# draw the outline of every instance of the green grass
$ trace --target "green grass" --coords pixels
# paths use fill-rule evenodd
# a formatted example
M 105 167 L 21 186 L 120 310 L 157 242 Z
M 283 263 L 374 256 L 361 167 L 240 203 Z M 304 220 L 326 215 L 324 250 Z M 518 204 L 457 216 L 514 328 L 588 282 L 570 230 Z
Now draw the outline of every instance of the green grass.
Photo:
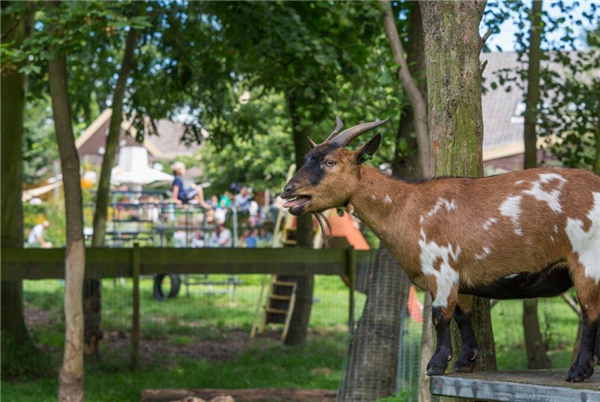
M 132 297 L 130 279 L 123 283 L 105 279 L 102 286 L 104 339 L 101 350 L 102 362 L 86 365 L 86 392 L 88 401 L 138 400 L 144 388 L 246 388 L 276 387 L 336 389 L 339 383 L 346 343 L 349 298 L 347 289 L 338 277 L 316 277 L 315 297 L 318 301 L 312 307 L 309 344 L 300 348 L 285 348 L 280 345 L 276 332 L 265 338 L 249 341 L 248 334 L 252 325 L 262 275 L 241 275 L 244 285 L 238 287 L 235 301 L 230 294 L 206 294 L 207 287 L 193 287 L 189 297 L 183 285 L 179 297 L 161 302 L 152 299 L 152 282 L 149 277 L 141 280 L 141 336 L 142 340 L 140 369 L 134 373 L 129 370 Z M 30 326 L 32 338 L 51 360 L 54 372 L 46 378 L 25 378 L 2 382 L 1 397 L 11 401 L 55 400 L 57 393 L 57 373 L 60 363 L 63 345 L 63 319 L 62 315 L 63 285 L 57 280 L 25 281 L 24 298 L 26 310 L 37 317 L 36 324 Z M 499 370 L 526 369 L 522 324 L 522 301 L 502 301 L 492 311 Z M 577 327 L 577 317 L 561 299 L 540 300 L 539 309 L 540 323 L 544 339 L 550 346 L 550 357 L 555 367 L 567 368 L 570 364 L 571 350 Z M 411 323 L 406 333 L 404 350 L 408 357 L 404 370 L 415 378 L 419 354 L 420 324 Z M 366 297 L 356 294 L 356 317 L 360 316 Z M 225 276 L 211 275 L 212 281 L 224 280 Z M 390 400 L 402 401 L 407 391 Z

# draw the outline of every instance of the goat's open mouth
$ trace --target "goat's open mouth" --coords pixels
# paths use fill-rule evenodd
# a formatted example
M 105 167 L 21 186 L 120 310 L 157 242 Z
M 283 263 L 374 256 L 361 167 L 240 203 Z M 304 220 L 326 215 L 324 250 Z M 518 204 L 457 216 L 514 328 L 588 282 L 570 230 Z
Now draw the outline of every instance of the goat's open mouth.
M 299 195 L 295 196 L 286 197 L 287 199 L 283 206 L 285 208 L 289 208 L 291 213 L 298 212 L 306 205 L 310 202 L 312 197 L 305 195 Z

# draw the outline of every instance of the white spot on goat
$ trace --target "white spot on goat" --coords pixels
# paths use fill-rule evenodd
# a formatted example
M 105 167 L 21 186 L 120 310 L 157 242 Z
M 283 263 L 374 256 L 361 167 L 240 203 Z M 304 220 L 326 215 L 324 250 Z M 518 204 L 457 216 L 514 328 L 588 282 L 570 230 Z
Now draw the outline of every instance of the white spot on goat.
M 486 246 L 487 247 L 483 247 L 483 252 L 475 255 L 475 257 L 477 260 L 481 260 L 486 258 L 491 252 L 491 250 L 490 248 Z
M 517 235 L 522 236 L 522 231 L 520 227 L 519 221 L 520 215 L 522 211 L 521 206 L 522 196 L 511 196 L 506 199 L 500 206 L 499 208 L 501 215 L 510 218 L 515 228 L 514 231 Z
M 392 198 L 388 195 L 386 195 L 384 199 L 384 202 L 388 204 L 392 203 Z
M 484 230 L 488 231 L 492 225 L 496 223 L 499 220 L 496 218 L 491 218 L 487 220 L 483 225 Z
M 375 195 L 371 195 L 372 200 L 376 200 L 376 196 Z
M 594 205 L 587 216 L 592 223 L 590 228 L 586 233 L 584 230 L 584 223 L 578 219 L 567 218 L 566 233 L 571 243 L 573 251 L 577 253 L 579 257 L 579 261 L 584 267 L 585 276 L 594 280 L 596 284 L 600 283 L 600 193 L 593 193 L 594 201 Z
M 447 307 L 448 303 L 448 299 L 451 294 L 453 287 L 459 283 L 459 273 L 450 264 L 451 258 L 456 264 L 461 252 L 459 245 L 455 249 L 450 243 L 446 246 L 441 246 L 434 242 L 429 242 L 422 228 L 421 230 L 421 238 L 419 242 L 421 252 L 420 259 L 422 272 L 426 275 L 432 275 L 436 278 L 437 291 L 433 302 L 433 306 L 440 307 Z M 435 263 L 441 259 L 438 272 L 435 268 Z
M 420 222 L 421 226 L 423 224 L 425 219 L 423 215 L 421 215 L 420 218 Z
M 524 180 L 519 180 L 515 182 L 515 185 L 519 185 L 524 183 Z
M 510 279 L 518 276 L 520 274 L 512 274 L 510 275 L 506 276 L 502 279 Z
M 562 214 L 562 207 L 559 200 L 562 188 L 567 180 L 561 175 L 554 173 L 547 173 L 545 174 L 540 174 L 540 180 L 532 183 L 531 189 L 522 191 L 525 194 L 532 195 L 539 201 L 546 202 L 553 211 L 558 214 Z M 549 191 L 545 191 L 542 187 L 543 184 L 548 183 L 557 179 L 559 182 L 556 189 Z
M 557 225 L 555 225 L 554 228 L 554 233 L 557 234 L 559 233 L 559 229 Z
M 449 212 L 456 209 L 457 208 L 456 203 L 454 200 L 448 201 L 447 199 L 443 198 L 439 198 L 433 209 L 431 210 L 427 213 L 427 217 L 431 217 L 437 213 L 443 207 L 445 207 L 448 212 Z

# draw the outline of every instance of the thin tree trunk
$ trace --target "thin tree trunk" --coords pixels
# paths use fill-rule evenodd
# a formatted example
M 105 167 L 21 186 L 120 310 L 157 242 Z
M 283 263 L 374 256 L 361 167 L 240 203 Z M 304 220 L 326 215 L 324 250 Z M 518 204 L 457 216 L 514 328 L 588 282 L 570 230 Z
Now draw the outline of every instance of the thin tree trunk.
M 543 25 L 541 20 L 542 6 L 542 1 L 533 1 L 530 17 L 531 26 L 530 31 L 529 62 L 527 80 L 526 109 L 524 118 L 525 122 L 524 127 L 524 139 L 525 151 L 524 168 L 527 169 L 537 167 L 537 136 L 536 131 L 537 109 L 540 97 L 540 85 L 541 37 L 543 29 Z
M 379 0 L 381 7 L 383 24 L 387 35 L 390 42 L 395 61 L 399 64 L 398 76 L 402 86 L 410 101 L 413 111 L 414 127 L 416 134 L 420 158 L 421 173 L 428 178 L 430 171 L 430 146 L 427 122 L 427 103 L 409 69 L 402 44 L 399 38 L 396 25 L 396 18 L 394 17 L 391 5 L 388 0 Z
M 420 1 L 425 37 L 429 114 L 429 129 L 432 145 L 436 176 L 461 176 L 480 177 L 483 172 L 482 153 L 483 125 L 481 97 L 481 67 L 479 57 L 483 41 L 479 35 L 479 26 L 486 2 L 466 1 L 454 2 Z M 479 355 L 475 369 L 479 371 L 496 370 L 496 363 L 494 339 L 492 330 L 489 300 L 475 297 L 473 301 L 473 327 L 479 347 Z M 455 350 L 460 350 L 460 332 L 453 322 L 452 339 Z
M 54 123 L 61 161 L 65 199 L 67 243 L 65 257 L 65 295 L 64 300 L 65 322 L 65 344 L 62 367 L 60 372 L 59 385 L 59 401 L 84 401 L 84 396 L 83 305 L 82 307 L 83 282 L 85 267 L 85 247 L 83 233 L 83 220 L 82 197 L 80 178 L 80 165 L 72 127 L 71 112 L 68 89 L 66 57 L 56 49 L 52 49 L 53 53 L 49 62 L 49 77 Z M 47 4 L 49 8 L 60 6 L 60 1 L 53 1 Z M 57 35 L 51 25 L 48 33 L 53 36 Z
M 366 290 L 367 300 L 361 317 L 351 340 L 348 353 L 349 357 L 344 381 L 338 396 L 337 401 L 374 401 L 392 395 L 396 392 L 397 369 L 398 365 L 402 316 L 407 311 L 406 306 L 410 285 L 410 281 L 406 273 L 389 249 L 382 247 L 378 253 L 376 262 L 366 276 Z
M 1 233 L 0 243 L 2 247 L 23 248 L 23 217 L 21 196 L 22 180 L 22 159 L 23 121 L 26 91 L 26 76 L 16 70 L 20 67 L 15 65 L 16 69 L 4 72 L 1 77 L 1 120 L 0 127 L 2 140 L 1 145 Z M 22 281 L 1 281 L 1 290 L 2 370 L 3 374 L 21 372 L 23 362 L 19 361 L 19 355 L 24 353 L 30 356 L 35 356 L 38 352 L 35 348 L 27 330 L 24 318 Z M 3 40 L 13 42 L 15 47 L 20 46 L 25 36 L 26 26 L 24 18 Z M 18 17 L 14 14 L 8 14 L 3 11 L 1 24 L 4 31 L 15 24 Z M 1 7 L 4 9 L 11 3 L 3 2 Z M 34 357 L 30 361 L 35 361 Z
M 528 369 L 547 369 L 552 367 L 551 361 L 547 355 L 547 347 L 543 342 L 539 324 L 538 313 L 538 304 L 537 299 L 525 299 L 523 302 L 523 323 Z
M 112 101 L 112 111 L 108 134 L 106 138 L 105 151 L 99 180 L 93 224 L 94 229 L 92 243 L 92 247 L 103 247 L 106 228 L 107 214 L 109 199 L 111 173 L 115 160 L 120 137 L 123 109 L 123 103 L 128 77 L 134 66 L 134 53 L 137 43 L 139 31 L 131 27 L 127 35 L 124 53 Z M 97 359 L 99 355 L 99 342 L 102 338 L 101 323 L 101 279 L 89 279 L 84 281 L 84 313 L 85 321 L 84 338 L 86 354 Z
M 527 87 L 524 132 L 525 155 L 524 162 L 524 169 L 534 168 L 538 166 L 537 155 L 537 135 L 536 131 L 537 109 L 540 97 L 540 85 L 541 37 L 543 30 L 543 25 L 541 20 L 542 6 L 542 1 L 533 1 L 530 17 L 531 26 L 530 31 L 529 62 L 527 80 Z M 523 303 L 523 325 L 528 369 L 544 369 L 551 368 L 551 362 L 547 354 L 547 349 L 542 339 L 539 323 L 538 312 L 538 304 L 536 299 L 525 299 Z
M 594 172 L 598 175 L 600 175 L 600 82 L 599 80 L 598 85 L 597 114 L 597 118 L 596 116 L 597 122 L 595 135 L 596 143 L 596 157 L 594 167 Z M 600 338 L 599 341 L 600 343 Z
M 395 257 L 385 247 L 381 246 L 376 263 L 368 272 L 369 281 L 366 285 L 367 303 L 349 343 L 348 360 L 344 381 L 340 389 L 338 399 L 344 401 L 373 400 L 394 394 L 398 387 L 397 382 L 403 324 L 403 318 L 408 319 L 405 314 L 410 286 L 410 279 Z M 396 150 L 392 166 L 392 173 L 395 177 L 410 179 L 422 177 L 421 153 L 419 152 L 417 140 L 410 135 L 414 132 L 415 122 L 413 107 L 409 105 L 400 111 L 400 121 L 396 141 Z M 418 3 L 411 3 L 409 41 L 407 48 L 407 64 L 410 70 L 408 75 L 423 78 L 417 88 L 421 94 L 426 92 L 422 22 Z M 409 148 L 418 151 L 403 156 L 399 151 L 399 145 L 402 140 L 406 141 Z M 423 118 L 426 122 L 426 107 Z
M 302 345 L 306 343 L 309 321 L 312 308 L 314 281 L 314 276 L 310 275 L 308 276 L 301 276 L 289 277 L 291 280 L 296 282 L 296 300 L 290 323 L 289 330 L 283 343 L 287 346 L 293 346 Z M 287 99 L 292 125 L 292 130 L 295 148 L 295 157 L 296 169 L 300 169 L 304 162 L 304 157 L 310 150 L 306 131 L 300 128 L 300 119 L 297 113 L 296 94 L 288 94 Z M 313 232 L 312 215 L 297 216 L 296 238 L 298 247 L 313 248 Z

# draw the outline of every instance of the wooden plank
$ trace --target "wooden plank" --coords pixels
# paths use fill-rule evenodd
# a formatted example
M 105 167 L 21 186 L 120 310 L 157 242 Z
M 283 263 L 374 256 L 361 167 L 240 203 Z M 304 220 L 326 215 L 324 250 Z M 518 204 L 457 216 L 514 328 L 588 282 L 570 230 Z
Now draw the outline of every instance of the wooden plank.
M 162 273 L 169 274 L 201 273 L 250 274 L 324 275 L 347 275 L 346 251 L 342 249 L 309 250 L 303 249 L 187 249 L 162 248 L 140 248 L 141 275 Z M 64 279 L 64 249 L 18 249 L 2 248 L 1 275 L 2 280 L 36 279 Z M 131 249 L 97 248 L 87 248 L 86 253 L 86 278 L 97 278 L 132 277 Z M 356 252 L 356 263 L 369 259 L 372 252 Z
M 199 398 L 208 401 L 221 396 L 230 396 L 237 402 L 260 402 L 264 401 L 281 402 L 308 402 L 335 401 L 336 395 L 336 391 L 328 390 L 306 389 L 234 389 L 230 390 L 224 389 L 147 389 L 142 392 L 141 402 L 164 402 L 181 401 L 188 397 Z
M 565 381 L 564 377 L 568 369 L 554 370 L 503 371 L 493 372 L 481 372 L 465 374 L 450 374 L 441 376 L 431 377 L 431 394 L 439 396 L 460 397 L 480 400 L 497 401 L 522 401 L 526 402 L 551 401 L 555 402 L 600 401 L 600 376 L 597 375 L 581 383 L 570 383 Z

